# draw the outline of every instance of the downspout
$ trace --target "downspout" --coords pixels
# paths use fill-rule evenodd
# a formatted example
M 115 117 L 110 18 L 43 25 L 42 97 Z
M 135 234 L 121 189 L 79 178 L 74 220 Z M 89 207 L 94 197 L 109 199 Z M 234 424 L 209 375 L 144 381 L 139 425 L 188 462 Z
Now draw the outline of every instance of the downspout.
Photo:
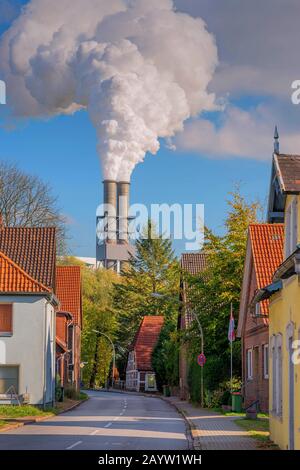
M 47 321 L 47 309 L 48 301 L 46 300 L 44 308 L 45 309 L 44 314 L 44 356 L 43 360 L 44 364 L 43 382 L 43 407 L 44 411 L 46 407 L 46 362 L 46 348 L 47 340 L 46 336 L 47 328 L 46 329 Z

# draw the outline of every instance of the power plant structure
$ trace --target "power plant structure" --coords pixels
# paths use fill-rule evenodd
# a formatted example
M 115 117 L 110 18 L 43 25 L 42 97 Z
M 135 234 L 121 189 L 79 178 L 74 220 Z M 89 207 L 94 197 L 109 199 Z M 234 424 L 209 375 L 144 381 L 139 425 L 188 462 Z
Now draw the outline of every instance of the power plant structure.
M 118 182 L 111 180 L 105 180 L 103 183 L 104 191 L 103 204 L 99 213 L 97 213 L 97 238 L 96 257 L 97 267 L 101 267 L 114 270 L 119 273 L 126 263 L 134 253 L 134 247 L 130 242 L 131 235 L 130 230 L 130 226 L 133 218 L 129 216 L 130 182 Z

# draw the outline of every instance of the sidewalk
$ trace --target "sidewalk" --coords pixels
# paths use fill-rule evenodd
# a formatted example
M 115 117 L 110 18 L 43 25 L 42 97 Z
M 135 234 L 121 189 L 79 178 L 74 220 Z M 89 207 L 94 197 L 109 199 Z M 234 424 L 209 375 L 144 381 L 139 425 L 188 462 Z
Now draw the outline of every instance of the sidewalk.
M 185 401 L 181 401 L 178 397 L 163 398 L 177 408 L 180 412 L 184 414 L 190 425 L 194 443 L 195 450 L 257 450 L 257 444 L 254 438 L 250 438 L 248 434 L 235 424 L 236 417 L 231 417 L 216 413 L 209 410 L 196 407 Z

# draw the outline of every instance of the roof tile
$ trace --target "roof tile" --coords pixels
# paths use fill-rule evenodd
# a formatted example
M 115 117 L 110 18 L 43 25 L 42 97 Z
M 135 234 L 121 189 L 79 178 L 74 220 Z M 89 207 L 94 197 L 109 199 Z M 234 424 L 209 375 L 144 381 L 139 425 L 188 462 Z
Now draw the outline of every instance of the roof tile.
M 0 289 L 1 293 L 48 293 L 52 291 L 45 286 L 34 279 L 27 273 L 3 253 L 0 251 Z
M 162 327 L 164 323 L 164 316 L 145 316 L 142 321 L 138 331 L 135 338 L 133 345 L 136 355 L 137 369 L 143 371 L 149 371 L 153 370 L 152 363 L 152 355 L 158 340 Z
M 278 267 L 282 263 L 283 257 L 284 231 L 284 224 L 251 224 L 249 227 L 249 234 L 252 250 L 257 283 L 257 288 L 260 289 L 270 284 L 271 284 L 274 273 Z M 263 301 L 261 307 L 263 314 L 268 314 L 268 301 Z
M 81 289 L 81 270 L 80 266 L 57 266 L 56 271 L 56 295 L 60 302 L 60 306 L 59 310 L 62 311 L 67 312 L 72 314 L 74 318 L 75 324 L 82 325 L 82 312 Z
M 50 227 L 34 228 L 12 227 L 6 227 L 0 226 L 0 251 L 12 260 L 34 279 L 55 291 L 55 273 L 56 251 L 55 228 Z

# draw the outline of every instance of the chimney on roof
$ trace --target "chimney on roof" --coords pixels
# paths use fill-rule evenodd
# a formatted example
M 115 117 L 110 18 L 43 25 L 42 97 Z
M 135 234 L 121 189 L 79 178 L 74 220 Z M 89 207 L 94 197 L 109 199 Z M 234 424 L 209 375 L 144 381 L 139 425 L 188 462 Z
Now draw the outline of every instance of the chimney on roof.
M 277 125 L 275 126 L 274 139 L 274 153 L 278 154 L 280 153 L 279 140 L 279 135 Z

